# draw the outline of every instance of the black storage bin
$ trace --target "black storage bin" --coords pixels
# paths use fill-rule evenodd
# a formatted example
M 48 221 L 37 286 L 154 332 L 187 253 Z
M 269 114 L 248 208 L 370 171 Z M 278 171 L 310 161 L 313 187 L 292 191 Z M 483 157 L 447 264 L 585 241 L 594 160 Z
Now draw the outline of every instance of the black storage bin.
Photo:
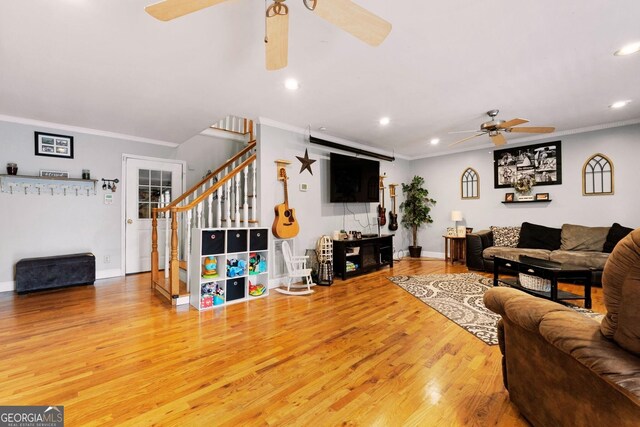
M 247 229 L 228 229 L 227 232 L 227 253 L 243 252 L 247 251 Z
M 238 299 L 241 299 L 245 297 L 245 278 L 235 278 L 233 279 L 228 279 L 226 283 L 226 301 L 230 301 Z
M 95 280 L 95 256 L 91 253 L 83 253 L 57 256 L 23 259 L 17 262 L 16 267 L 16 290 L 19 294 L 39 290 L 56 288 L 75 285 L 93 284 Z
M 267 229 L 251 229 L 249 233 L 249 251 L 253 252 L 254 251 L 262 251 L 267 250 L 268 246 L 268 233 Z
M 202 255 L 221 254 L 225 252 L 225 230 L 216 230 L 214 231 L 202 231 Z

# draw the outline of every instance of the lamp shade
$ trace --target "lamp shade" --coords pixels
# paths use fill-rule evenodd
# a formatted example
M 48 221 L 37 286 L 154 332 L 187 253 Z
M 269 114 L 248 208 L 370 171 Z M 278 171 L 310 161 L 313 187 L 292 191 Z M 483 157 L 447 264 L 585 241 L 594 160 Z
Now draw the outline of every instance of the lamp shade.
M 451 220 L 454 221 L 460 221 L 463 219 L 462 212 L 460 211 L 455 210 L 451 212 Z

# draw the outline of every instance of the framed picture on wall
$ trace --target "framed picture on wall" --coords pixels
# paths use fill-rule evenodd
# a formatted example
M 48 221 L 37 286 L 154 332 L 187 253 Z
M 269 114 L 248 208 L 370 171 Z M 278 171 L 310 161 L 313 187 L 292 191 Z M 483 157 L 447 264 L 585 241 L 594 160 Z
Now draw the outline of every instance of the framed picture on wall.
M 73 136 L 69 136 L 45 133 L 35 131 L 35 155 L 73 159 L 74 153 Z
M 511 187 L 514 181 L 522 176 L 527 175 L 534 178 L 537 186 L 542 185 L 558 185 L 562 183 L 561 141 L 554 141 L 545 143 L 511 148 L 494 151 L 494 188 L 506 188 Z

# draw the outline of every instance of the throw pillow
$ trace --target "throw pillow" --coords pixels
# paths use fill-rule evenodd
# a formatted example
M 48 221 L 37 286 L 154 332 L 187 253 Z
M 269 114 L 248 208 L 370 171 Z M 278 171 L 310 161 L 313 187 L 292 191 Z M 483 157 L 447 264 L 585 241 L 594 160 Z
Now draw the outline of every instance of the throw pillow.
M 634 230 L 631 228 L 625 227 L 615 222 L 611 227 L 607 235 L 606 240 L 603 247 L 603 252 L 611 253 L 618 242 L 628 235 L 628 234 Z
M 494 246 L 507 247 L 517 247 L 520 231 L 520 227 L 503 227 L 491 226 L 490 228 L 493 235 Z
M 610 227 L 590 227 L 578 225 L 566 224 L 562 225 L 561 238 L 561 250 L 588 251 L 596 251 L 601 252 L 607 237 Z
M 554 250 L 560 249 L 561 245 L 561 229 L 548 227 L 540 225 L 524 222 L 521 227 L 517 248 L 524 248 Z

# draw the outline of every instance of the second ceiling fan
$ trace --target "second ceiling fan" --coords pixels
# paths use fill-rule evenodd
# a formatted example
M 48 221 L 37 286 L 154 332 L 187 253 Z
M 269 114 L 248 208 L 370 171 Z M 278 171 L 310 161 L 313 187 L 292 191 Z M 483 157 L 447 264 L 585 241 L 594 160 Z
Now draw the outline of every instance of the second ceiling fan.
M 390 23 L 349 0 L 303 0 L 305 7 L 320 17 L 344 30 L 364 42 L 372 46 L 377 46 L 383 42 L 392 29 Z M 276 70 L 286 67 L 288 62 L 288 7 L 285 3 L 286 0 L 270 0 L 271 4 L 266 9 L 266 33 L 265 37 L 266 57 L 266 70 Z M 165 0 L 146 7 L 145 11 L 159 20 L 168 21 L 205 8 L 224 2 L 229 0 Z
M 503 145 L 507 142 L 502 132 L 531 133 L 551 133 L 555 131 L 555 127 L 515 127 L 529 122 L 529 120 L 520 118 L 515 118 L 507 121 L 495 119 L 500 110 L 494 109 L 486 113 L 492 120 L 482 123 L 479 130 L 452 132 L 450 133 L 463 133 L 472 132 L 477 134 L 457 141 L 448 146 L 452 146 L 482 135 L 488 134 L 492 142 L 497 146 Z

